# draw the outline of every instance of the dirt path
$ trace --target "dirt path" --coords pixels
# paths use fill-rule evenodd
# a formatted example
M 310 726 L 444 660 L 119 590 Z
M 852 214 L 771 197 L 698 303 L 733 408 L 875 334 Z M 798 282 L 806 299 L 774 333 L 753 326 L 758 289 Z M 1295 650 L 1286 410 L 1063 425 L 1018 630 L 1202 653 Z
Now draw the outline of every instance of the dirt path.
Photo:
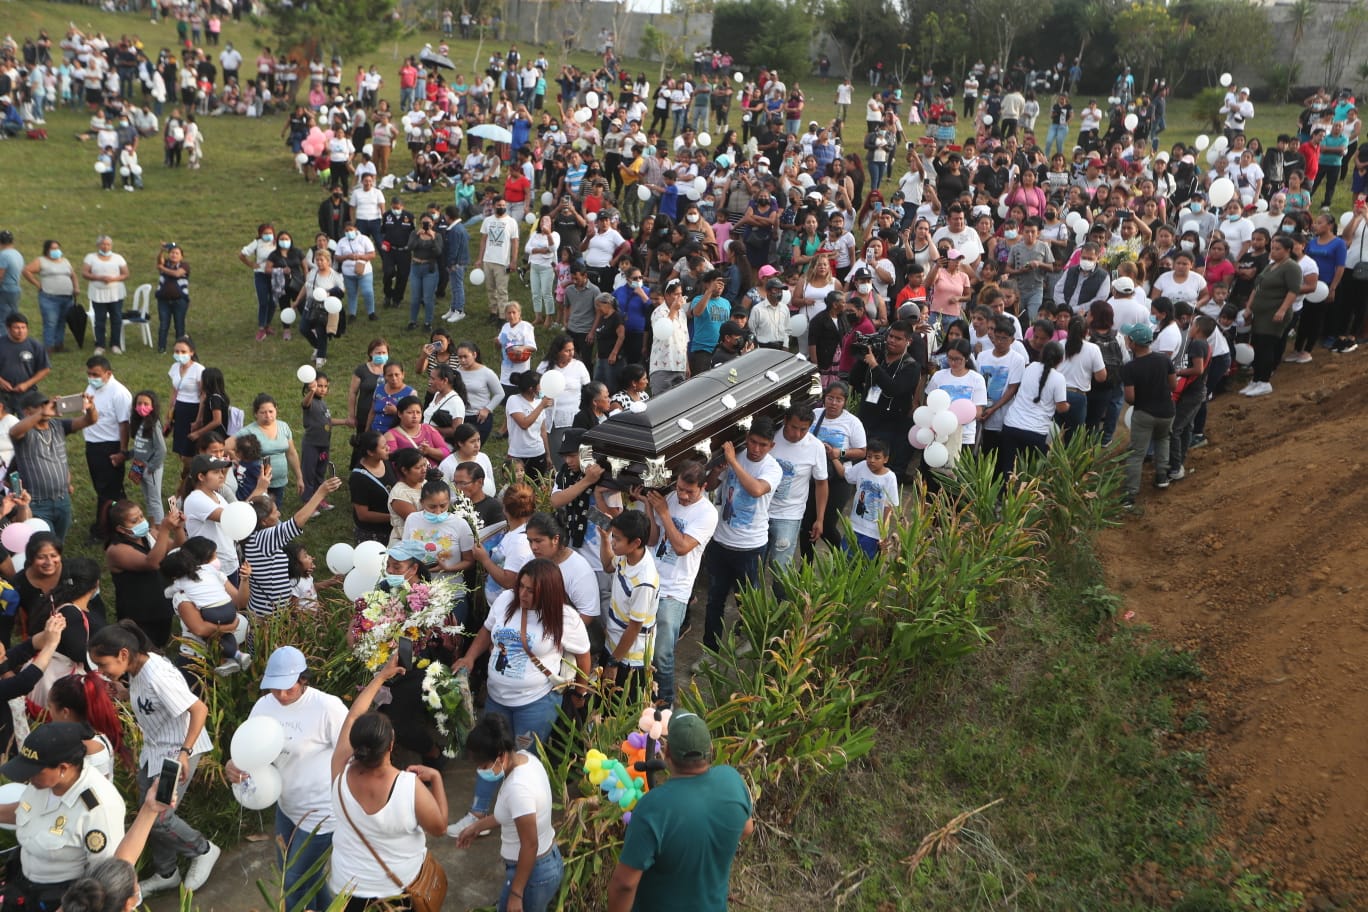
M 1206 750 L 1215 803 L 1225 822 L 1225 836 L 1245 863 L 1271 869 L 1284 887 L 1303 891 L 1321 907 L 1364 908 L 1368 901 L 1368 787 L 1368 591 L 1364 587 L 1368 556 L 1361 544 L 1368 529 L 1368 494 L 1361 481 L 1368 458 L 1368 397 L 1364 390 L 1368 354 L 1337 355 L 1318 349 L 1312 365 L 1281 365 L 1275 377 L 1275 395 L 1253 400 L 1235 395 L 1216 400 L 1208 426 L 1209 446 L 1193 452 L 1187 466 L 1194 474 L 1162 493 L 1146 486 L 1141 496 L 1142 513 L 1103 537 L 1101 547 L 1110 582 L 1125 597 L 1127 610 L 1180 648 L 1196 650 L 1208 677 L 1189 686 L 1194 708 L 1205 704 L 1209 730 L 1184 737 L 1181 749 Z

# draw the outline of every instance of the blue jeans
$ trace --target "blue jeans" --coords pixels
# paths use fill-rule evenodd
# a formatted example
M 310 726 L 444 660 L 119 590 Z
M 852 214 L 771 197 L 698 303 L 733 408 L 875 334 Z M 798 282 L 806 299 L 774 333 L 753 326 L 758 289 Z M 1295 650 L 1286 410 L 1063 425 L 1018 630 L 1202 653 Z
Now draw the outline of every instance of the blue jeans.
M 1068 126 L 1052 123 L 1048 129 L 1045 147 L 1045 153 L 1047 158 L 1056 152 L 1062 155 L 1065 151 L 1065 144 L 1068 133 Z
M 0 291 L 0 322 L 11 313 L 18 311 L 21 298 L 21 293 L 19 289 L 12 291 Z
M 765 550 L 765 546 L 747 550 L 730 549 L 714 541 L 706 547 L 703 563 L 709 577 L 703 646 L 716 651 L 722 637 L 726 599 L 735 590 L 739 591 L 742 586 L 754 587 L 758 584 L 760 559 Z
M 887 170 L 887 162 L 868 161 L 869 181 L 869 190 L 875 190 L 879 189 Z
M 271 291 L 271 276 L 263 272 L 254 272 L 254 283 L 258 306 L 258 329 L 265 329 L 269 327 L 275 310 L 275 305 Z
M 43 328 L 43 345 L 49 349 L 64 344 L 66 315 L 74 300 L 72 295 L 51 295 L 40 291 L 38 295 Z
M 318 883 L 318 891 L 310 901 L 309 908 L 326 908 L 334 898 L 327 885 L 327 866 L 323 865 L 310 879 L 304 880 L 304 876 L 317 861 L 331 850 L 333 833 L 320 833 L 301 828 L 277 807 L 275 818 L 276 856 L 277 865 L 284 871 L 285 909 L 292 910 L 303 901 L 314 885 Z
M 31 503 L 30 508 L 33 516 L 43 519 L 50 525 L 52 533 L 59 542 L 63 541 L 72 521 L 72 504 L 69 496 L 65 495 L 58 499 L 44 500 L 36 500 Z
M 410 288 L 410 322 L 417 322 L 419 308 L 421 303 L 424 315 L 424 323 L 429 325 L 433 322 L 436 290 L 439 278 L 439 266 L 434 263 L 413 263 L 410 268 L 409 278 Z
M 675 692 L 674 683 L 675 658 L 678 635 L 687 611 L 687 602 L 669 597 L 660 597 L 658 601 L 654 650 L 654 662 L 659 699 L 673 706 Z
M 1088 409 L 1088 394 L 1069 388 L 1066 395 L 1069 408 L 1064 414 L 1055 416 L 1055 423 L 1060 426 L 1064 442 L 1068 442 L 1076 431 L 1085 426 Z
M 367 314 L 372 316 L 375 312 L 375 300 L 373 286 L 374 273 L 372 271 L 360 276 L 350 276 L 344 275 L 344 286 L 346 291 L 348 315 L 354 318 L 357 314 L 357 304 L 358 292 L 364 300 Z
M 561 695 L 553 690 L 545 696 L 528 704 L 515 707 L 504 706 L 491 698 L 486 699 L 485 712 L 502 716 L 508 721 L 513 732 L 519 749 L 534 749 L 533 740 L 547 742 L 561 706 Z M 472 811 L 479 815 L 488 814 L 499 786 L 476 776 Z
M 558 894 L 564 870 L 562 857 L 557 846 L 553 845 L 547 853 L 536 860 L 529 878 L 522 891 L 522 905 L 525 912 L 545 912 Z M 505 880 L 497 905 L 497 912 L 506 912 L 512 881 L 517 867 L 516 862 L 505 861 Z
M 672 135 L 676 136 L 683 132 L 686 123 L 687 115 L 687 108 L 672 110 L 673 130 Z
M 449 267 L 449 285 L 451 297 L 450 311 L 464 313 L 466 308 L 464 281 L 465 266 L 457 264 Z
M 411 110 L 414 98 L 414 88 L 401 88 L 400 111 L 406 113 Z
M 767 546 L 766 559 L 772 569 L 777 569 L 791 565 L 796 552 L 802 521 L 801 517 L 797 519 L 771 519 L 769 526 L 769 541 Z
M 174 320 L 175 334 L 173 338 L 178 339 L 186 334 L 185 327 L 187 311 L 190 303 L 188 298 L 171 299 L 172 300 L 157 298 L 159 320 L 158 329 L 158 350 L 164 353 L 167 348 L 168 330 Z
M 1087 409 L 1086 426 L 1089 431 L 1100 431 L 1104 446 L 1111 442 L 1124 401 L 1124 388 L 1119 385 L 1111 389 L 1100 389 L 1095 385 L 1087 397 Z

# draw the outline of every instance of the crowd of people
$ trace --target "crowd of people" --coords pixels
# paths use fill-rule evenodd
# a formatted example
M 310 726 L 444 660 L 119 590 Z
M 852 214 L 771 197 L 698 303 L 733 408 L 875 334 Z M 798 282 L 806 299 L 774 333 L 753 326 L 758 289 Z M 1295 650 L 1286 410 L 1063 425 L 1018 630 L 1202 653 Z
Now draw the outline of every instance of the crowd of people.
M 731 646 L 725 607 L 739 590 L 774 584 L 776 571 L 825 547 L 880 561 L 915 476 L 934 490 L 969 449 L 989 455 L 1006 476 L 1024 455 L 1086 432 L 1108 445 L 1128 418 L 1127 503 L 1138 501 L 1147 458 L 1157 490 L 1187 477 L 1212 402 L 1247 363 L 1247 397 L 1271 394 L 1273 373 L 1358 347 L 1368 306 L 1368 158 L 1351 94 L 1317 92 L 1302 118 L 1265 147 L 1251 131 L 1249 91 L 1231 86 L 1223 136 L 1159 147 L 1167 86 L 1140 91 L 1123 71 L 1106 106 L 1071 107 L 1071 70 L 975 67 L 961 85 L 929 75 L 912 98 L 874 72 L 863 118 L 849 78 L 834 87 L 835 119 L 811 120 L 803 87 L 763 68 L 748 76 L 711 50 L 659 86 L 619 68 L 609 40 L 602 67 L 559 71 L 511 46 L 468 82 L 437 47 L 407 59 L 395 74 L 314 60 L 305 102 L 301 66 L 263 49 L 253 76 L 229 41 L 210 63 L 188 12 L 179 63 L 168 50 L 153 65 L 135 36 L 8 42 L 0 90 L 32 123 L 57 104 L 88 104 L 101 154 L 156 138 L 174 168 L 198 115 L 250 94 L 244 114 L 284 113 L 281 136 L 296 168 L 327 185 L 317 211 L 262 223 L 237 253 L 258 305 L 254 344 L 308 350 L 313 379 L 276 378 L 289 395 L 233 389 L 189 331 L 190 263 L 174 242 L 157 250 L 153 286 L 169 388 L 131 391 L 118 380 L 128 286 L 143 277 L 104 235 L 77 265 L 53 239 L 27 264 L 9 230 L 0 231 L 0 455 L 6 481 L 1 536 L 8 698 L 28 697 L 27 711 L 1 715 L 22 748 L 0 774 L 29 781 L 25 797 L 0 812 L 19 826 L 22 874 L 6 888 L 42 908 L 113 909 L 138 895 L 127 862 L 152 846 L 141 893 L 206 883 L 220 850 L 152 796 L 125 837 L 123 801 L 107 780 L 115 762 L 129 763 L 149 797 L 164 760 L 177 761 L 182 793 L 211 744 L 195 674 L 253 674 L 253 626 L 275 611 L 313 611 L 327 588 L 299 534 L 320 511 L 350 509 L 354 540 L 385 545 L 384 592 L 453 578 L 468 592 L 454 613 L 473 636 L 418 645 L 485 683 L 485 712 L 466 743 L 479 771 L 468 810 L 450 826 L 441 746 L 419 719 L 418 677 L 392 660 L 348 706 L 308 685 L 308 658 L 289 645 L 266 658 L 257 707 L 292 732 L 276 823 L 290 896 L 351 892 L 355 909 L 402 893 L 423 869 L 425 835 L 471 840 L 499 828 L 506 871 L 499 909 L 546 909 L 561 881 L 548 778 L 533 745 L 550 741 L 558 714 L 583 715 L 593 674 L 642 702 L 674 705 L 696 588 L 701 596 L 703 663 Z M 700 719 L 676 713 L 664 752 L 673 776 L 637 806 L 613 882 L 609 908 L 724 908 L 730 859 L 750 825 L 750 801 L 735 770 L 709 766 L 710 736 Z M 582 449 L 584 432 L 649 407 L 650 398 L 758 348 L 795 351 L 821 376 L 822 398 L 752 422 L 742 443 L 677 468 L 669 491 L 622 491 Z M 84 282 L 96 335 L 81 397 L 51 397 L 46 389 Z M 329 344 L 371 322 L 363 358 L 336 393 L 327 372 Z M 83 437 L 95 513 L 75 518 L 65 437 Z M 88 524 L 106 563 L 62 556 L 71 527 Z M 953 432 L 917 418 L 940 398 L 968 411 Z M 142 738 L 137 758 L 125 747 L 113 699 L 128 699 Z M 1312 202 L 1332 200 L 1342 172 L 1354 198 L 1342 220 Z M 157 81 L 191 91 L 162 124 Z M 470 319 L 466 296 L 483 285 L 488 325 Z M 242 502 L 256 518 L 244 539 L 227 527 Z M 84 96 L 63 95 L 63 71 L 83 74 Z M 99 593 L 102 568 L 113 578 L 113 615 Z M 332 453 L 334 427 L 347 428 L 350 453 Z M 484 452 L 491 439 L 506 440 L 507 466 Z M 42 322 L 41 338 L 30 338 L 26 293 Z M 333 861 L 312 884 L 306 872 L 329 849 Z M 537 483 L 550 486 L 550 510 L 538 510 Z M 973 132 L 958 129 L 957 90 Z M 401 769 L 395 748 L 420 758 Z

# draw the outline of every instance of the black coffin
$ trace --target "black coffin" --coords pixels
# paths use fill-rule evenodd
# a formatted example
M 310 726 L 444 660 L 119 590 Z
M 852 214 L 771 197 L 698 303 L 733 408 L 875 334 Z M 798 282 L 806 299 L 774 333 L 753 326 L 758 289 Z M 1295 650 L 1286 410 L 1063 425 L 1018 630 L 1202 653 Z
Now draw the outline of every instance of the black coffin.
M 810 362 L 785 351 L 759 349 L 694 377 L 649 401 L 642 411 L 621 411 L 584 434 L 580 454 L 583 464 L 594 458 L 607 466 L 612 479 L 620 485 L 662 489 L 670 487 L 679 464 L 689 460 L 707 462 L 719 453 L 725 440 L 740 448 L 753 418 L 765 416 L 779 422 L 784 411 L 794 404 L 818 405 L 822 393 L 819 374 Z

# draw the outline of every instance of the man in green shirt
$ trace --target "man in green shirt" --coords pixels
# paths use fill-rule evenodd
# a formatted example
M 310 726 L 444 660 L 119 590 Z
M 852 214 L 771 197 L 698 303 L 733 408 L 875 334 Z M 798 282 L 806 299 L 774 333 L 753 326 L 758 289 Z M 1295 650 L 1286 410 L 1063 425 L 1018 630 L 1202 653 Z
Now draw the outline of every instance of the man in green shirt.
M 671 718 L 666 739 L 662 739 L 670 779 L 648 792 L 636 805 L 626 835 L 622 854 L 610 882 L 608 912 L 723 912 L 728 908 L 730 870 L 741 839 L 753 832 L 751 797 L 739 773 L 731 766 L 711 766 L 711 737 L 704 720 L 691 713 L 678 713 Z

